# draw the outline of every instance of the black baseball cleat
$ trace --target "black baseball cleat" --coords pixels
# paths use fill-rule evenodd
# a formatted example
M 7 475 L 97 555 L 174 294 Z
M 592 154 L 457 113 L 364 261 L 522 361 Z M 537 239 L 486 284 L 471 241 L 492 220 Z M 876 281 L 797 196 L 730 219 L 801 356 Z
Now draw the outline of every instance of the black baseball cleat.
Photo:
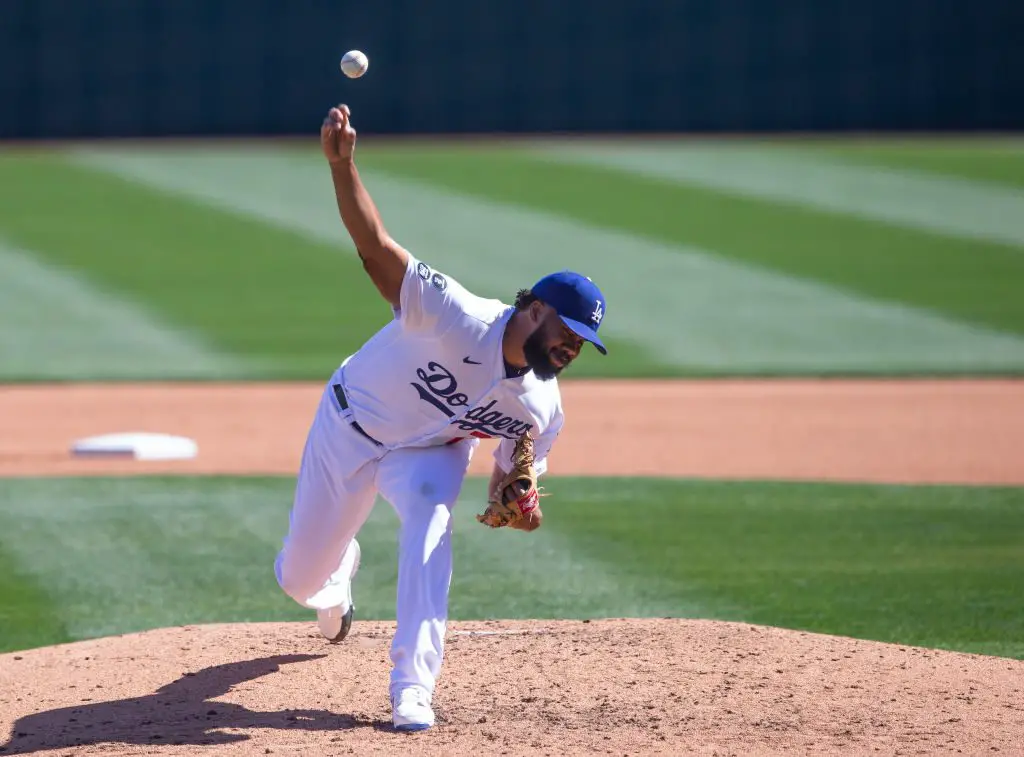
M 354 605 L 349 605 L 347 612 L 341 613 L 342 607 L 330 608 L 326 610 L 318 610 L 317 615 L 318 627 L 321 634 L 331 643 L 338 643 L 344 640 L 349 633 L 354 615 Z

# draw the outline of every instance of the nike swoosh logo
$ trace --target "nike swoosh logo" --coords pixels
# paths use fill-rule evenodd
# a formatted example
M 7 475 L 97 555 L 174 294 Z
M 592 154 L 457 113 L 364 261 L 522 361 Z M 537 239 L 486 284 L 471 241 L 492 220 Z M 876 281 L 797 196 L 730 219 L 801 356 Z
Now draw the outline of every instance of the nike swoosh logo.
M 483 363 L 472 360 L 470 357 L 467 356 L 468 357 L 464 357 L 463 361 L 465 364 L 480 365 Z

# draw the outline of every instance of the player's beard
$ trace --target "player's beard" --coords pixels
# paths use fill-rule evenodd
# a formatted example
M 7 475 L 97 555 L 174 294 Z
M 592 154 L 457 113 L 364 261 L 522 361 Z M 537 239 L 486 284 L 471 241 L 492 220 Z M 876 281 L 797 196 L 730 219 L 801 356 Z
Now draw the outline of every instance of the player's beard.
M 558 376 L 563 369 L 553 362 L 549 351 L 544 344 L 544 328 L 536 328 L 524 342 L 524 356 L 528 366 L 540 380 L 547 381 Z

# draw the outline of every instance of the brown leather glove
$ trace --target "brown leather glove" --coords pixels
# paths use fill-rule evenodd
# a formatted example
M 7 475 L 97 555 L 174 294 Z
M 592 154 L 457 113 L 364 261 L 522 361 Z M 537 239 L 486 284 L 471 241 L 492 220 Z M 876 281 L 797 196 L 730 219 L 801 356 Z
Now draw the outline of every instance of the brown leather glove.
M 525 516 L 538 508 L 540 493 L 537 487 L 537 475 L 533 466 L 535 461 L 534 440 L 528 430 L 516 443 L 511 458 L 513 466 L 510 472 L 503 478 L 489 495 L 488 505 L 483 513 L 476 516 L 478 521 L 493 528 L 503 527 L 520 520 Z

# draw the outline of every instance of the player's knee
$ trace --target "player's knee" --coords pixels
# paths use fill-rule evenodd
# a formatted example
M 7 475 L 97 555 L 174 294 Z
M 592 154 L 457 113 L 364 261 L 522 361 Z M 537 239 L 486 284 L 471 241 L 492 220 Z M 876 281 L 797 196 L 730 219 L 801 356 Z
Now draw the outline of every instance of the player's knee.
M 275 565 L 275 574 L 278 584 L 284 593 L 300 604 L 305 604 L 306 600 L 316 592 L 318 586 L 313 584 L 304 576 L 290 567 L 283 554 L 278 556 Z

